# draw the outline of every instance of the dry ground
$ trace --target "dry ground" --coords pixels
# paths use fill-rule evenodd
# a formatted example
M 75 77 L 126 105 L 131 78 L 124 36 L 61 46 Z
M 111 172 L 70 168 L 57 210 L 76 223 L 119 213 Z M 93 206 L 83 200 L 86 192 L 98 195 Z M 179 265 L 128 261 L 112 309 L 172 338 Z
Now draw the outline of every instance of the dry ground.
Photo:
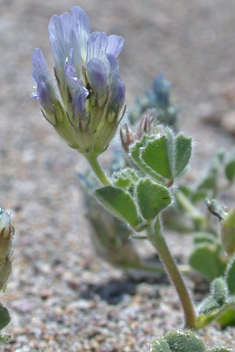
M 197 141 L 193 162 L 197 170 L 202 169 L 218 146 L 230 149 L 235 140 L 217 126 L 203 124 L 198 113 L 198 104 L 210 101 L 215 91 L 235 77 L 235 2 L 231 0 L 166 1 L 162 0 L 115 0 L 111 1 L 97 0 L 64 1 L 60 0 L 0 0 L 0 114 L 0 206 L 12 210 L 16 234 L 14 241 L 16 260 L 7 293 L 1 299 L 11 309 L 12 321 L 6 331 L 12 334 L 12 341 L 0 348 L 2 352 L 52 351 L 143 352 L 148 350 L 147 343 L 169 329 L 182 326 L 182 317 L 175 292 L 165 280 L 127 277 L 121 272 L 112 268 L 95 257 L 90 244 L 88 223 L 83 218 L 84 212 L 75 167 L 83 168 L 85 163 L 82 157 L 68 147 L 55 133 L 39 112 L 39 103 L 29 98 L 33 85 L 30 78 L 32 49 L 41 47 L 50 68 L 53 64 L 48 39 L 47 26 L 51 15 L 70 11 L 70 5 L 79 5 L 86 10 L 90 18 L 92 30 L 98 30 L 121 35 L 125 38 L 125 47 L 120 57 L 120 71 L 127 90 L 127 105 L 133 105 L 135 95 L 141 95 L 143 90 L 150 88 L 154 77 L 163 72 L 172 83 L 172 89 L 175 101 L 182 106 L 180 124 Z M 235 340 L 235 330 L 231 327 L 221 333 L 214 324 L 203 332 L 204 339 L 210 343 L 218 341 L 232 348 Z M 116 305 L 110 303 L 109 297 L 117 297 Z

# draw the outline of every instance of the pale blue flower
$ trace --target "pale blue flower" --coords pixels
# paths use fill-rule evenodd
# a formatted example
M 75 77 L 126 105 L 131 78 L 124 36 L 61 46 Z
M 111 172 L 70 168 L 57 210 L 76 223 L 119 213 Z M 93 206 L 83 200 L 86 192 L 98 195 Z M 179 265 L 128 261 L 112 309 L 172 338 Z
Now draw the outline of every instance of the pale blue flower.
M 62 137 L 68 142 L 70 146 L 77 149 L 84 154 L 91 153 L 98 155 L 105 150 L 115 133 L 118 125 L 123 115 L 122 110 L 125 98 L 125 87 L 120 77 L 117 57 L 123 49 L 124 41 L 122 37 L 114 35 L 107 36 L 104 32 L 94 32 L 90 34 L 90 25 L 87 13 L 81 8 L 76 6 L 71 8 L 72 14 L 64 13 L 60 16 L 54 15 L 51 19 L 49 25 L 49 40 L 55 64 L 54 73 L 56 79 L 52 79 L 40 49 L 35 49 L 33 53 L 33 68 L 32 77 L 36 85 L 36 92 L 32 93 L 32 97 L 39 99 L 44 115 Z

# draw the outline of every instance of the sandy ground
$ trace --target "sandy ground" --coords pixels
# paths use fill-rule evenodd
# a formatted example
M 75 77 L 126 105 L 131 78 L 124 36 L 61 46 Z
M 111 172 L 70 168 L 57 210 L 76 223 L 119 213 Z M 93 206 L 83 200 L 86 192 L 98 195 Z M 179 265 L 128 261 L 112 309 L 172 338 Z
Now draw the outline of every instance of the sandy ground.
M 42 49 L 49 67 L 53 65 L 49 45 L 47 28 L 50 17 L 55 13 L 70 12 L 71 5 L 79 5 L 86 10 L 90 18 L 92 30 L 121 35 L 125 38 L 125 46 L 119 60 L 121 75 L 127 91 L 127 105 L 132 106 L 136 95 L 141 96 L 144 89 L 149 89 L 155 76 L 162 73 L 171 81 L 174 99 L 181 107 L 180 123 L 184 131 L 193 136 L 196 142 L 193 163 L 198 170 L 203 169 L 210 157 L 218 147 L 231 148 L 235 139 L 217 126 L 203 124 L 197 110 L 201 103 L 211 101 L 213 94 L 235 77 L 235 2 L 231 0 L 166 1 L 160 0 L 115 0 L 111 1 L 99 0 L 64 1 L 60 0 L 0 0 L 0 113 L 0 206 L 6 210 L 12 210 L 16 234 L 14 241 L 16 260 L 7 293 L 0 299 L 11 311 L 12 321 L 5 331 L 13 335 L 10 343 L 0 347 L 0 351 L 35 352 L 53 351 L 140 352 L 148 351 L 148 342 L 174 327 L 182 328 L 182 318 L 176 294 L 163 277 L 152 278 L 127 276 L 120 271 L 112 268 L 94 255 L 90 244 L 88 224 L 83 217 L 84 211 L 75 167 L 83 168 L 85 163 L 82 157 L 64 143 L 40 114 L 38 102 L 30 98 L 33 84 L 30 78 L 31 68 L 31 53 L 36 46 Z M 222 342 L 229 347 L 234 347 L 235 333 L 233 327 L 220 332 L 215 324 L 201 332 L 206 343 Z M 189 280 L 188 285 L 193 289 L 193 284 Z

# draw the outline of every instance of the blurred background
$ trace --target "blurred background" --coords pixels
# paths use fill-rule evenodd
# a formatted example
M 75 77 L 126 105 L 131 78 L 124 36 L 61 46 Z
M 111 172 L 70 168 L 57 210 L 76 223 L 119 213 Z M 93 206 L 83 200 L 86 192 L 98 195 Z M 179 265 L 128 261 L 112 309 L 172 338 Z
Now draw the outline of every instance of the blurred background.
M 108 35 L 115 34 L 125 37 L 125 45 L 119 60 L 121 77 L 126 87 L 126 107 L 134 105 L 136 96 L 141 97 L 146 89 L 151 89 L 154 78 L 163 73 L 172 84 L 172 100 L 180 106 L 179 123 L 180 129 L 193 136 L 196 143 L 192 164 L 200 171 L 219 146 L 230 149 L 234 145 L 235 121 L 234 102 L 235 96 L 235 2 L 231 0 L 166 1 L 162 0 L 114 0 L 110 1 L 100 0 L 0 0 L 0 207 L 13 212 L 12 218 L 16 229 L 16 234 L 13 245 L 16 257 L 7 292 L 2 299 L 12 312 L 13 319 L 7 330 L 13 337 L 8 345 L 0 347 L 0 351 L 99 351 L 104 352 L 127 351 L 147 351 L 146 343 L 166 330 L 181 324 L 181 313 L 174 312 L 176 318 L 164 325 L 153 313 L 160 309 L 157 315 L 166 316 L 168 308 L 155 306 L 156 298 L 156 286 L 144 284 L 132 294 L 127 290 L 122 301 L 116 306 L 109 305 L 91 285 L 98 287 L 112 280 L 119 280 L 123 286 L 122 273 L 97 259 L 90 245 L 88 225 L 83 216 L 84 212 L 75 168 L 84 169 L 86 164 L 83 158 L 65 144 L 43 118 L 37 101 L 29 97 L 34 88 L 30 76 L 32 68 L 31 55 L 34 48 L 40 47 L 51 71 L 53 66 L 53 59 L 50 51 L 47 26 L 52 15 L 70 11 L 70 6 L 80 5 L 89 15 L 92 30 L 105 31 Z M 174 291 L 169 288 L 162 288 L 162 298 L 166 290 L 169 297 L 164 304 L 178 304 Z M 122 290 L 120 285 L 113 290 Z M 83 298 L 90 292 L 92 296 Z M 192 179 L 197 178 L 194 172 Z M 226 337 L 229 341 L 231 334 Z

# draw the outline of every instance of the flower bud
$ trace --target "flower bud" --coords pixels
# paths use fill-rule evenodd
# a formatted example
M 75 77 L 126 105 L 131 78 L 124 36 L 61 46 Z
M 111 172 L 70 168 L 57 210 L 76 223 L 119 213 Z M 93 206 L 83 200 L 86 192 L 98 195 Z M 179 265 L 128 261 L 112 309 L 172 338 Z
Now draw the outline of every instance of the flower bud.
M 130 152 L 129 151 L 129 146 L 135 142 L 136 141 L 141 140 L 141 139 L 145 134 L 149 135 L 157 133 L 161 128 L 162 127 L 157 125 L 157 114 L 155 109 L 148 109 L 143 115 L 138 125 L 137 126 L 136 131 L 132 133 L 130 129 L 127 124 L 125 124 L 125 128 L 121 128 L 120 130 L 120 134 L 122 145 L 126 153 Z
M 2 210 L 1 208 L 0 210 L 0 263 L 4 262 L 10 250 L 11 242 L 12 237 L 14 233 L 14 229 L 10 222 L 10 215 Z

